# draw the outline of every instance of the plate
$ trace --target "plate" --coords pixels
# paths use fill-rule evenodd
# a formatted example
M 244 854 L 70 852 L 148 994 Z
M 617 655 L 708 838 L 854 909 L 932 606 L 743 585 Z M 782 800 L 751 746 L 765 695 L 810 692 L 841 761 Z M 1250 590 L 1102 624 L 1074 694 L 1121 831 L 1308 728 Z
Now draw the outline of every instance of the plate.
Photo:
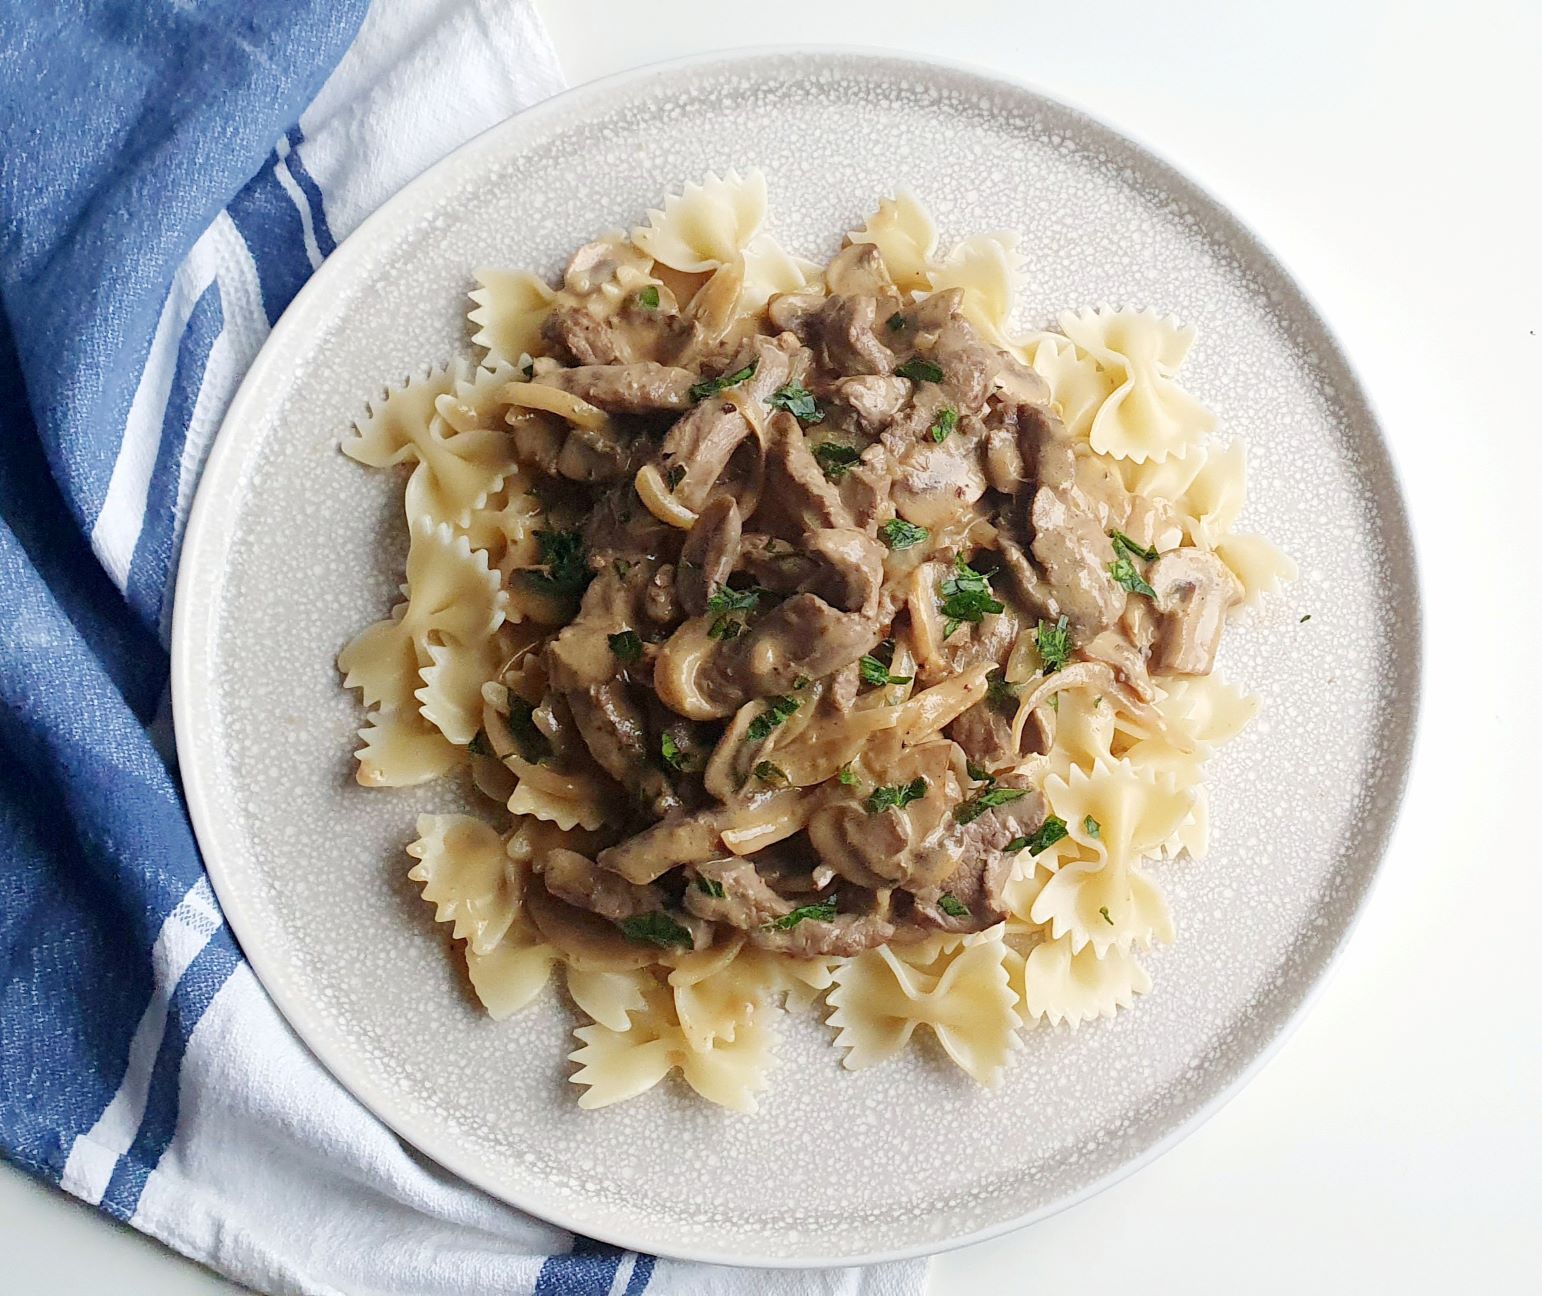
M 1101 124 L 1026 89 L 953 67 L 851 52 L 802 50 L 715 57 L 632 73 L 565 94 L 477 138 L 391 200 L 327 261 L 273 331 L 230 410 L 198 493 L 179 575 L 174 633 L 174 695 L 181 766 L 197 833 L 223 910 L 269 994 L 323 1063 L 365 1104 L 424 1153 L 498 1197 L 578 1232 L 655 1253 L 737 1264 L 849 1264 L 930 1252 L 1030 1222 L 1102 1187 L 1188 1132 L 1244 1080 L 1301 1008 L 1350 928 L 1383 852 L 1407 769 L 1418 687 L 1418 598 L 1405 515 L 1384 443 L 1345 358 L 1300 290 L 1238 221 L 1174 170 Z M 998 227 L 1018 232 L 1029 282 L 1023 326 L 1099 301 L 1161 308 L 1199 327 L 1184 383 L 1249 442 L 1252 493 L 1240 526 L 1267 534 L 1299 561 L 1301 579 L 1229 635 L 1220 669 L 1263 695 L 1267 710 L 1213 765 L 1211 857 L 1158 865 L 1180 938 L 1148 960 L 1156 988 L 1112 1022 L 1028 1032 L 1000 1091 L 986 1092 L 924 1045 L 886 1066 L 849 1074 L 819 1020 L 789 1020 L 758 1115 L 727 1114 L 669 1082 L 633 1102 L 584 1113 L 569 1082 L 572 1016 L 555 991 L 504 1024 L 482 1014 L 406 871 L 415 815 L 458 808 L 463 793 L 450 783 L 388 793 L 356 787 L 351 753 L 362 713 L 333 666 L 340 645 L 389 605 L 404 563 L 399 483 L 346 460 L 337 444 L 368 399 L 429 361 L 470 353 L 463 313 L 474 266 L 531 266 L 554 275 L 571 249 L 601 229 L 632 225 L 671 188 L 713 169 L 758 167 L 769 176 L 771 228 L 794 251 L 823 259 L 880 196 L 906 186 L 927 201 L 947 239 Z

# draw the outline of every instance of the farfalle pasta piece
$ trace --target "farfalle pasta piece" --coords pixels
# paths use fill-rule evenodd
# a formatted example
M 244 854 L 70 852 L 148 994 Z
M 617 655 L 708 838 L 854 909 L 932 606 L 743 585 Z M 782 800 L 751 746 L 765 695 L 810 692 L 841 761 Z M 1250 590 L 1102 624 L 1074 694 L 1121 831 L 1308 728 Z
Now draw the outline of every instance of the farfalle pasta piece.
M 799 292 L 818 280 L 823 268 L 816 263 L 791 255 L 772 235 L 761 233 L 751 240 L 742 253 L 742 285 L 736 305 L 736 314 L 755 314 L 762 310 L 774 294 Z
M 1032 921 L 1048 928 L 1051 939 L 1068 938 L 1075 953 L 1090 943 L 1100 955 L 1111 946 L 1127 948 L 1135 944 L 1148 949 L 1153 943 L 1171 943 L 1175 934 L 1171 911 L 1159 887 L 1147 873 L 1129 860 L 1096 859 L 1065 864 L 1043 886 L 1029 910 Z
M 474 952 L 484 955 L 500 942 L 521 910 L 524 879 L 505 851 L 502 836 L 489 824 L 464 814 L 423 814 L 417 820 L 418 839 L 406 847 L 406 853 L 418 861 L 409 871 L 408 878 L 422 884 L 422 897 L 435 906 L 435 921 L 452 923 L 452 936 L 465 941 Z
M 928 289 L 928 270 L 937 246 L 937 232 L 929 214 L 913 194 L 902 191 L 898 196 L 881 200 L 877 211 L 868 217 L 863 227 L 848 234 L 849 242 L 873 244 L 878 250 L 893 280 L 900 289 L 910 291 Z
M 632 1014 L 646 1009 L 645 992 L 653 982 L 652 974 L 643 969 L 615 971 L 603 970 L 586 970 L 571 966 L 566 969 L 566 983 L 569 994 L 578 1008 L 597 1023 L 614 1031 L 626 1031 Z
M 1052 811 L 1066 823 L 1069 835 L 1090 850 L 1107 859 L 1133 862 L 1156 849 L 1176 831 L 1192 809 L 1193 790 L 1143 773 L 1128 760 L 1122 759 L 1096 764 L 1090 772 L 1074 767 L 1065 777 L 1053 773 L 1045 780 L 1044 793 Z
M 358 734 L 363 743 L 356 753 L 358 783 L 366 787 L 400 787 L 417 785 L 444 776 L 465 761 L 465 750 L 449 742 L 441 732 L 424 720 L 414 708 L 404 710 L 382 709 L 372 712 Z
M 578 1106 L 591 1110 L 631 1098 L 651 1088 L 675 1069 L 692 1089 L 710 1101 L 739 1112 L 754 1113 L 758 1107 L 755 1094 L 764 1088 L 772 1058 L 772 1034 L 762 1022 L 752 1017 L 736 1030 L 733 1040 L 718 1039 L 704 1052 L 693 1048 L 683 1032 L 668 989 L 655 983 L 645 991 L 643 1008 L 631 1014 L 627 1029 L 618 1031 L 601 1024 L 579 1027 L 575 1032 L 583 1045 L 568 1056 L 581 1067 L 570 1079 L 585 1089 Z
M 471 342 L 486 350 L 486 362 L 519 366 L 527 356 L 543 354 L 546 348 L 542 336 L 542 329 L 556 299 L 556 293 L 543 281 L 529 272 L 487 268 L 476 271 L 477 287 L 469 295 L 474 307 L 468 312 L 468 319 L 475 329 Z
M 1134 995 L 1149 992 L 1152 979 L 1131 951 L 1110 947 L 1101 958 L 1091 944 L 1074 953 L 1067 938 L 1043 942 L 1028 952 L 1024 968 L 1023 1003 L 1031 1018 L 1046 1018 L 1052 1026 L 1065 1022 L 1075 1029 L 1082 1023 L 1101 1017 L 1112 1017 L 1119 1008 L 1132 1006 Z
M 428 642 L 423 650 L 429 661 L 418 672 L 423 684 L 414 694 L 423 718 L 437 727 L 451 742 L 461 745 L 470 744 L 482 724 L 483 704 L 482 687 L 496 675 L 505 654 L 504 642 L 495 635 L 468 645 L 457 640 L 444 643 Z
M 722 178 L 710 172 L 701 184 L 687 183 L 680 194 L 666 196 L 662 210 L 649 210 L 647 224 L 632 230 L 632 242 L 655 260 L 675 270 L 685 272 L 707 272 L 736 261 L 758 233 L 766 215 L 767 194 L 764 174 L 756 168 L 743 176 L 731 169 Z
M 927 290 L 934 293 L 956 288 L 962 291 L 961 311 L 980 336 L 1003 349 L 1011 348 L 1007 335 L 1024 259 L 1016 250 L 1016 236 L 1007 231 L 973 236 L 955 245 L 944 259 L 930 266 L 926 275 Z
M 559 953 L 522 922 L 517 922 L 500 942 L 485 953 L 479 953 L 468 946 L 466 952 L 468 975 L 475 992 L 492 1019 L 498 1021 L 504 1020 L 529 1004 L 546 985 Z
M 1277 592 L 1285 582 L 1296 580 L 1299 574 L 1298 564 L 1264 537 L 1256 534 L 1232 534 L 1221 538 L 1215 546 L 1215 553 L 1237 578 L 1244 590 L 1244 606 L 1255 606 L 1265 593 Z
M 939 955 L 930 949 L 882 946 L 864 952 L 838 967 L 827 1000 L 834 1010 L 827 1021 L 837 1029 L 836 1046 L 847 1050 L 843 1065 L 854 1070 L 889 1060 L 905 1047 L 918 1025 L 928 1025 L 950 1058 L 985 1087 L 999 1085 L 1008 1057 L 1017 1044 L 1015 999 L 1003 961 L 1006 950 L 1000 928 L 954 941 Z
M 538 787 L 526 779 L 521 779 L 509 799 L 507 807 L 514 815 L 525 815 L 552 823 L 564 830 L 580 828 L 592 830 L 598 829 L 615 817 L 599 797 L 590 795 L 566 796 Z
M 389 618 L 366 628 L 345 647 L 337 659 L 347 687 L 360 689 L 364 703 L 400 712 L 410 709 L 421 682 L 419 670 L 433 662 L 427 651 L 429 642 L 452 643 L 475 650 L 496 632 L 504 617 L 504 599 L 497 574 L 488 567 L 486 553 L 473 550 L 464 534 L 457 535 L 447 524 L 418 523 L 413 525 L 407 561 L 406 602 L 394 608 Z
M 1101 308 L 1061 314 L 1059 321 L 1062 331 L 1118 382 L 1094 416 L 1088 436 L 1093 449 L 1118 459 L 1161 460 L 1198 442 L 1215 428 L 1215 416 L 1176 382 L 1174 376 L 1193 341 L 1194 330 L 1150 311 Z
M 1114 377 L 1067 339 L 1053 334 L 1040 334 L 1022 346 L 1024 359 L 1049 385 L 1052 399 L 1068 432 L 1080 441 L 1089 438 L 1095 415 L 1118 385 Z

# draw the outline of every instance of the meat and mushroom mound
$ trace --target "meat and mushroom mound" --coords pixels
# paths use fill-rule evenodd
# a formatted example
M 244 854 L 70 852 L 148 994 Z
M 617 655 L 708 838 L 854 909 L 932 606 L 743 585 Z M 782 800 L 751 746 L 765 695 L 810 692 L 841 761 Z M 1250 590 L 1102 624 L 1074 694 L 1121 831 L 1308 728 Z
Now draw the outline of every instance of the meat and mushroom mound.
M 570 911 L 657 954 L 733 938 L 798 955 L 850 955 L 878 944 L 988 928 L 1005 917 L 1004 886 L 1047 812 L 1037 781 L 1054 738 L 1057 689 L 1096 683 L 1152 716 L 1153 676 L 1208 673 L 1238 585 L 1211 553 L 1183 546 L 1157 552 L 1154 514 L 1064 430 L 1039 375 L 974 333 L 956 290 L 919 299 L 897 287 L 876 247 L 847 246 L 816 283 L 751 313 L 736 310 L 743 279 L 728 270 L 640 285 L 593 245 L 576 256 L 542 335 L 545 350 L 507 390 L 508 421 L 542 515 L 525 563 L 509 575 L 509 599 L 523 614 L 524 648 L 504 677 L 525 774 L 538 765 L 552 786 L 600 787 L 606 826 L 587 833 L 585 851 L 553 847 L 533 860 L 538 912 L 551 924 Z

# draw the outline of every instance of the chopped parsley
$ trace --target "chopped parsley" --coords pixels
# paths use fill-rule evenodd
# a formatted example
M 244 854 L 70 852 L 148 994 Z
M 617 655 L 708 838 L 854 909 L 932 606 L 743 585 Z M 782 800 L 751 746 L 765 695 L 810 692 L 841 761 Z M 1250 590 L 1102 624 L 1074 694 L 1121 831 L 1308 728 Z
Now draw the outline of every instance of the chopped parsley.
M 746 732 L 747 738 L 751 741 L 762 741 L 770 735 L 773 730 L 785 722 L 800 707 L 800 702 L 796 699 L 785 696 L 778 696 L 768 699 L 768 706 L 750 722 Z
M 642 307 L 648 310 L 657 310 L 660 304 L 660 297 L 658 285 L 649 284 L 637 293 L 637 301 Z
M 895 311 L 886 321 L 887 327 L 891 332 L 901 332 L 906 327 L 908 322 L 902 312 Z
M 685 771 L 689 758 L 689 751 L 682 747 L 672 735 L 666 732 L 660 737 L 660 759 L 665 766 L 677 771 Z
M 959 918 L 969 917 L 969 908 L 950 893 L 945 893 L 939 898 L 938 908 L 950 917 Z
M 1016 853 L 1020 852 L 1029 846 L 1030 842 L 1029 838 L 1025 836 L 1019 836 L 1012 839 L 1002 848 L 1004 852 L 1011 853 Z
M 1141 594 L 1151 598 L 1156 598 L 1156 591 L 1140 574 L 1129 557 L 1121 557 L 1109 566 L 1110 575 L 1115 582 L 1129 592 Z
M 858 777 L 852 766 L 849 764 L 842 766 L 837 775 L 838 780 L 842 785 L 849 786 L 854 786 L 858 781 Z
M 887 665 L 876 657 L 871 655 L 864 655 L 859 662 L 859 671 L 862 681 L 872 686 L 901 685 L 912 682 L 913 676 L 897 676 L 890 673 Z
M 1098 912 L 1109 925 L 1115 925 L 1113 920 L 1110 915 L 1109 909 L 1106 905 L 1101 907 Z
M 1068 627 L 1068 618 L 1062 614 L 1054 624 L 1040 618 L 1035 631 L 1035 642 L 1045 675 L 1054 673 L 1068 664 L 1074 647 Z
M 925 381 L 936 383 L 943 379 L 943 369 L 934 362 L 916 357 L 898 366 L 895 371 L 896 375 L 918 382 Z
M 581 533 L 575 531 L 536 531 L 542 571 L 530 574 L 531 582 L 555 595 L 574 596 L 582 593 L 593 577 L 587 563 L 587 557 Z
M 822 418 L 822 413 L 814 396 L 801 386 L 793 383 L 789 383 L 777 389 L 770 397 L 769 403 L 773 408 L 783 410 L 791 414 L 802 424 L 818 423 Z
M 695 944 L 690 932 L 661 910 L 624 919 L 620 924 L 621 930 L 629 940 L 648 943 L 664 948 L 675 946 L 690 948 Z
M 522 366 L 521 371 L 526 380 L 532 379 L 534 374 L 534 367 L 533 360 L 527 360 Z
M 754 375 L 758 364 L 758 357 L 742 368 L 731 373 L 717 378 L 704 380 L 689 387 L 688 395 L 693 402 L 698 402 L 726 389 L 735 386 L 746 381 Z
M 520 757 L 531 763 L 540 763 L 552 754 L 549 737 L 535 724 L 533 717 L 534 705 L 507 689 L 507 700 L 510 732 L 520 750 Z
M 634 663 L 642 657 L 643 645 L 640 635 L 630 629 L 607 635 L 609 645 L 614 655 L 624 663 Z
M 719 584 L 707 600 L 707 610 L 716 616 L 708 631 L 709 637 L 719 640 L 733 640 L 746 628 L 743 617 L 737 614 L 752 612 L 757 608 L 761 591 L 756 588 L 741 591 L 733 589 L 725 584 Z
M 1101 829 L 1101 825 L 1092 815 L 1088 814 L 1084 818 L 1082 826 L 1087 835 L 1095 839 L 1100 838 Z
M 966 760 L 966 771 L 970 779 L 977 782 L 994 783 L 996 778 L 990 771 L 970 760 Z
M 683 480 L 687 471 L 685 466 L 677 464 L 668 468 L 664 475 L 667 488 L 672 493 Z
M 832 922 L 836 915 L 837 898 L 833 895 L 826 900 L 816 904 L 800 907 L 764 925 L 767 929 L 780 930 L 788 930 L 807 920 L 826 922 Z
M 761 761 L 754 768 L 753 773 L 755 777 L 765 783 L 777 786 L 788 786 L 790 781 L 786 773 L 780 767 L 769 761 Z
M 928 783 L 924 777 L 919 777 L 908 784 L 878 786 L 868 797 L 865 804 L 869 813 L 878 814 L 890 808 L 902 808 L 911 802 L 923 798 L 928 790 Z
M 996 786 L 992 786 L 972 799 L 957 806 L 954 812 L 955 820 L 962 825 L 972 822 L 991 809 L 1026 796 L 1026 789 Z
M 1037 856 L 1052 845 L 1066 837 L 1068 833 L 1067 824 L 1057 816 L 1049 815 L 1032 835 L 1026 838 L 1020 838 L 1009 844 L 1007 850 L 1020 850 L 1026 848 L 1032 855 Z M 1023 841 L 1023 846 L 1015 845 L 1017 841 Z
M 1301 616 L 1299 622 L 1300 624 L 1304 624 L 1311 619 L 1311 614 L 1309 613 Z
M 998 712 L 1014 713 L 1022 687 L 1008 682 L 1002 672 L 998 669 L 991 672 L 988 678 L 986 700 Z
M 899 551 L 908 549 L 925 542 L 930 535 L 926 528 L 896 517 L 887 521 L 879 528 L 879 532 L 885 543 L 892 551 Z
M 1146 561 L 1154 561 L 1158 556 L 1158 551 L 1153 547 L 1149 548 L 1140 546 L 1123 533 L 1116 530 L 1110 533 L 1110 537 L 1116 556 L 1124 558 L 1140 558 Z
M 812 682 L 809 676 L 801 674 L 796 676 L 793 682 L 793 686 L 794 690 L 803 690 Z
M 959 419 L 957 410 L 951 407 L 947 407 L 940 411 L 930 428 L 929 435 L 935 443 L 942 443 L 956 429 Z
M 479 729 L 468 744 L 468 750 L 472 755 L 482 757 L 490 757 L 495 755 L 491 747 L 485 730 Z
M 839 481 L 841 477 L 859 462 L 860 452 L 854 447 L 831 441 L 827 441 L 813 447 L 812 452 L 827 478 L 832 481 Z
M 979 623 L 986 614 L 1001 613 L 1005 606 L 992 596 L 988 577 L 972 568 L 960 556 L 957 560 L 953 574 L 942 582 L 940 610 L 946 619 L 944 638 L 951 637 L 964 622 Z
M 698 877 L 696 883 L 698 890 L 713 898 L 720 899 L 725 898 L 725 890 L 722 883 L 715 879 Z

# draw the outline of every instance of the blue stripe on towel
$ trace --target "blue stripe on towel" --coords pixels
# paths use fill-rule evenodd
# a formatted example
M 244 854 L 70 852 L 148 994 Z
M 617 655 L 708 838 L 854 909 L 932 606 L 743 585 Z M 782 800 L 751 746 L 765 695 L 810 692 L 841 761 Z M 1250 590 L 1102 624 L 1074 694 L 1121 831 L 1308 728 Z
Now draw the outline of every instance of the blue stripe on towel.
M 265 315 L 272 325 L 313 272 L 305 251 L 303 226 L 298 209 L 277 178 L 276 169 L 280 159 L 276 151 L 269 156 L 256 176 L 234 197 L 227 210 L 250 253 L 257 270 Z
M 180 345 L 177 363 L 163 420 L 159 448 L 148 491 L 147 508 L 129 572 L 126 593 L 133 606 L 158 610 L 169 591 L 176 524 L 176 503 L 185 444 L 212 348 L 225 325 L 218 278 L 209 284 L 191 312 Z
M 608 1296 L 620 1264 L 627 1252 L 608 1244 L 581 1237 L 576 1238 L 573 1251 L 568 1254 L 551 1256 L 542 1265 L 532 1296 Z
M 314 235 L 319 251 L 323 257 L 331 255 L 336 246 L 325 216 L 323 200 L 321 191 L 304 166 L 298 151 L 304 139 L 303 134 L 298 126 L 294 126 L 286 134 L 290 150 L 286 160 L 289 172 L 308 201 Z

